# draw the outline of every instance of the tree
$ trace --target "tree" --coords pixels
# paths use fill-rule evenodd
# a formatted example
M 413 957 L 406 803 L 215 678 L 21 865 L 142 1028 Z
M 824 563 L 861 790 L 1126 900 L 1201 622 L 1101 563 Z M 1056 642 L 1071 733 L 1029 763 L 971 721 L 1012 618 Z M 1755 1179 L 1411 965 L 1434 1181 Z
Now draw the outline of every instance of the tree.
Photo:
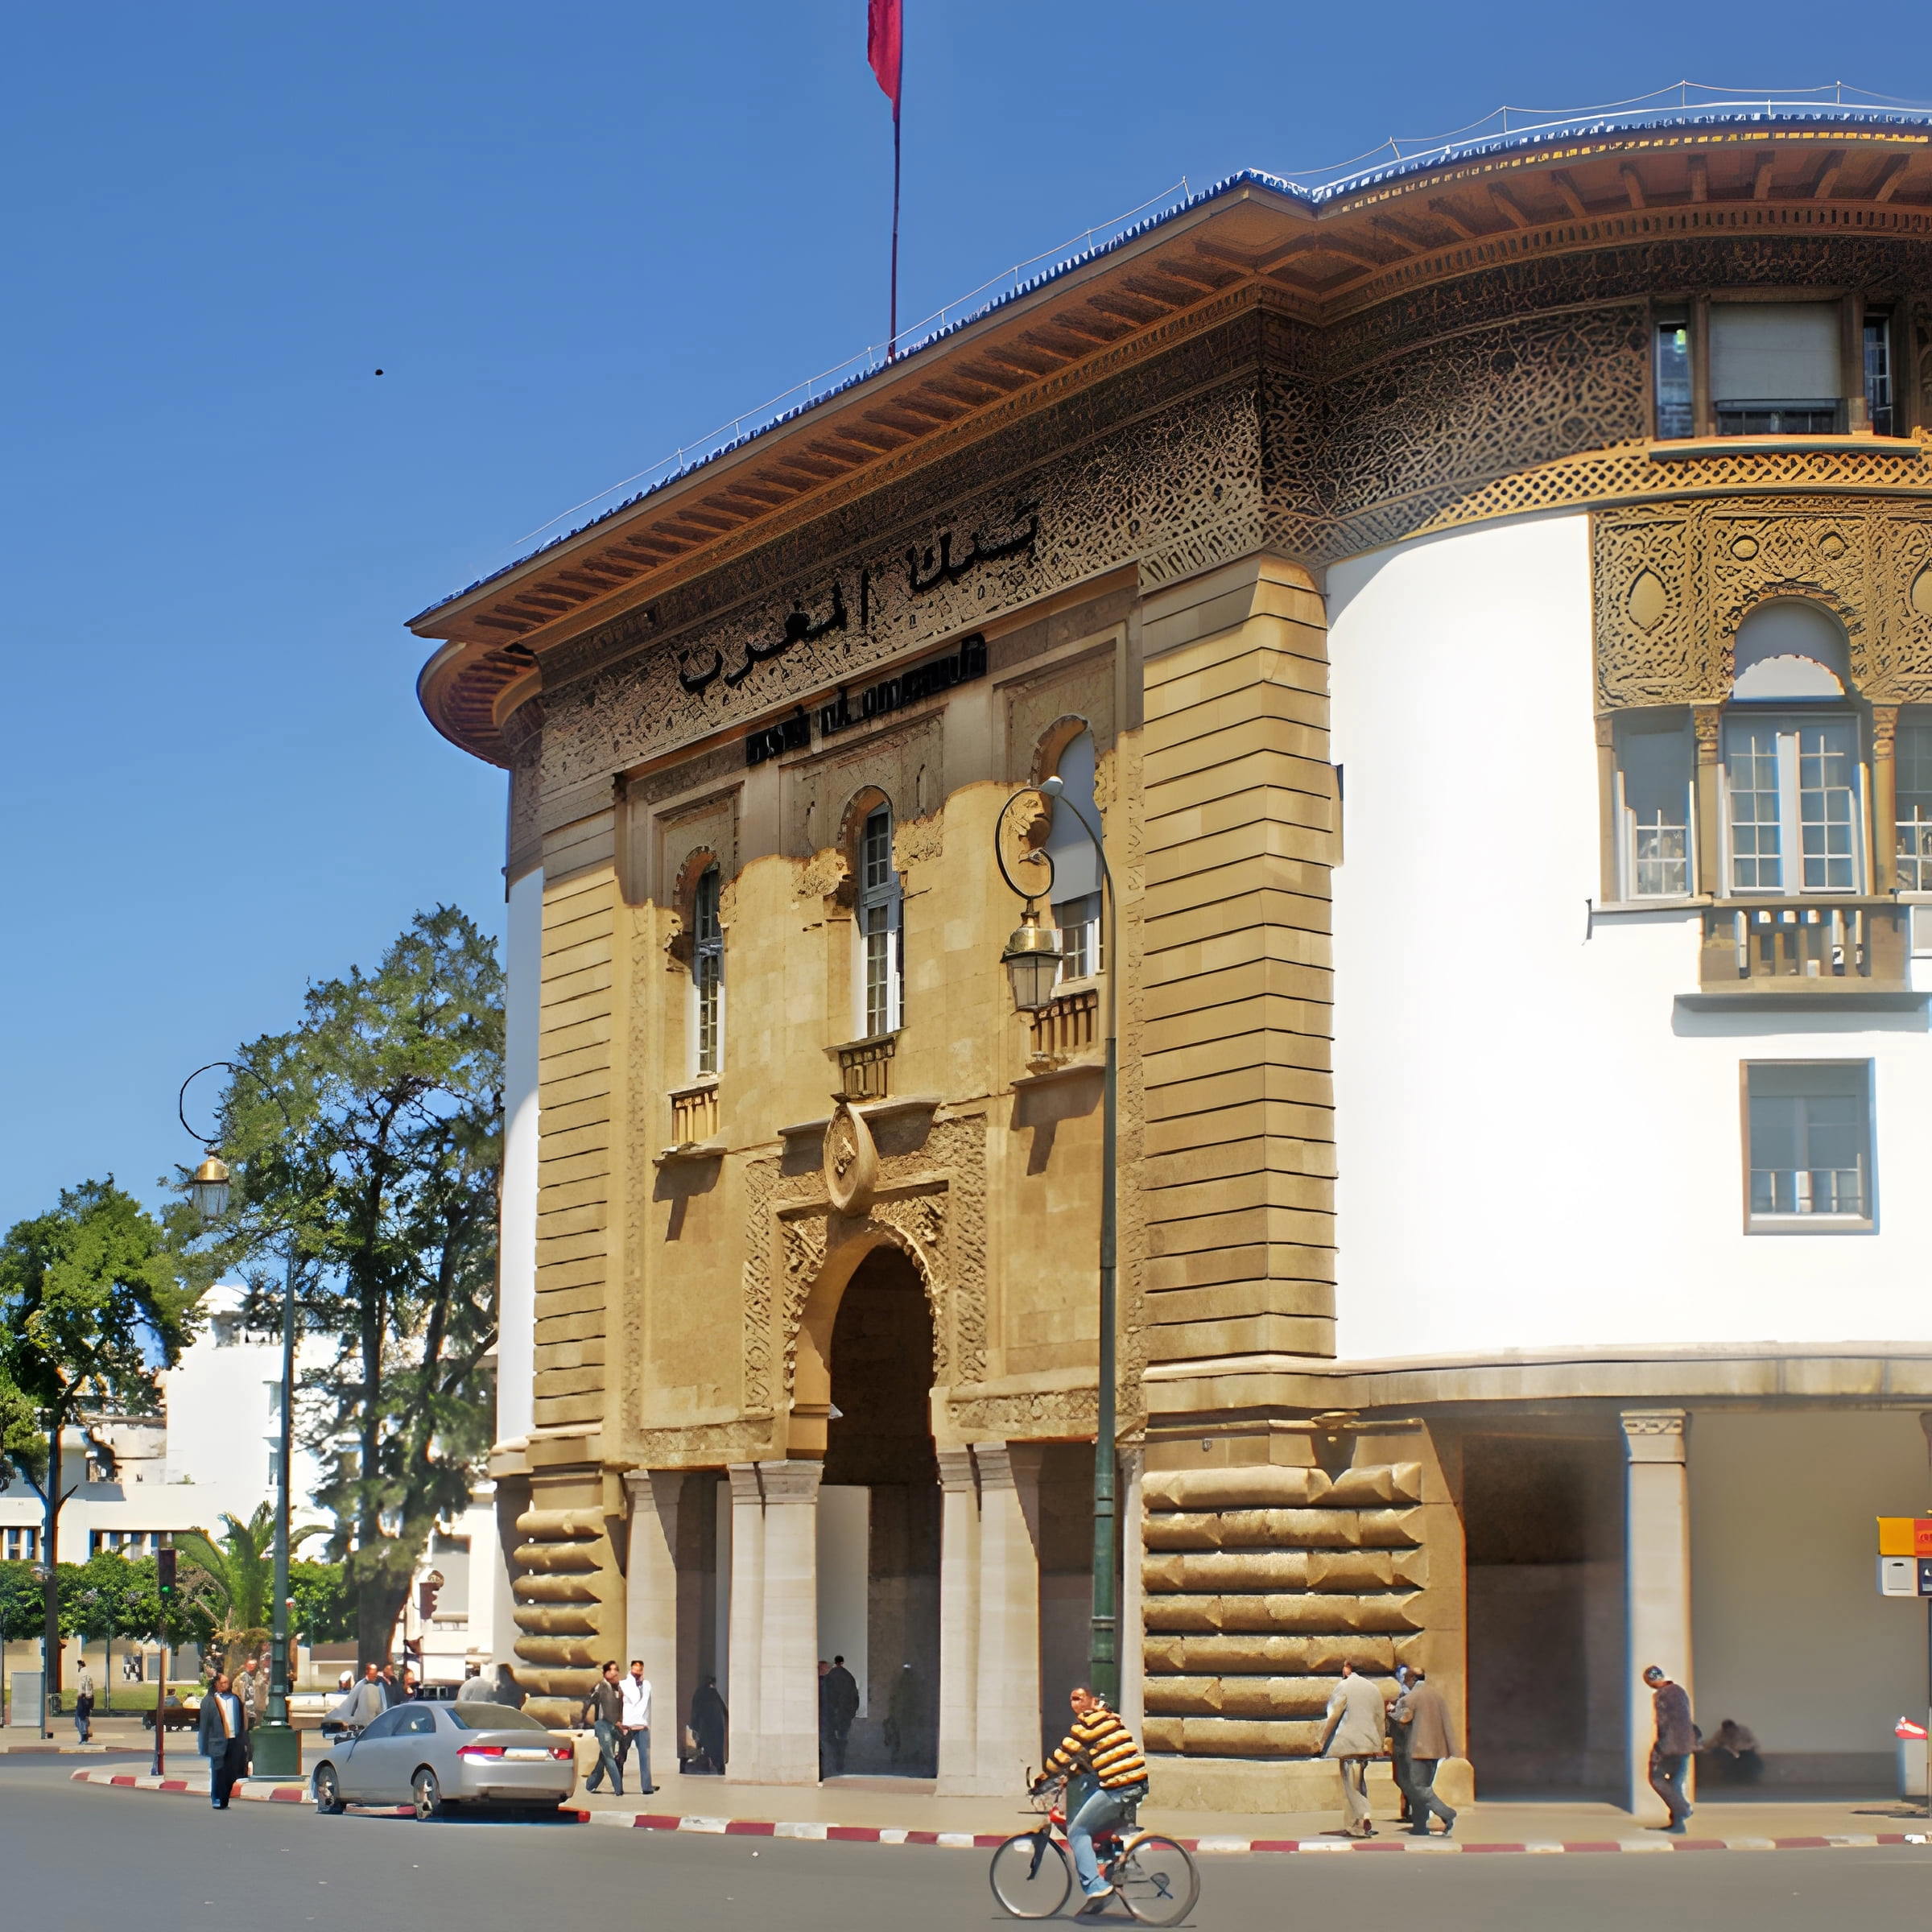
M 60 1509 L 70 1493 L 62 1468 L 61 1437 L 92 1409 L 109 1405 L 140 1414 L 155 1406 L 159 1369 L 173 1365 L 192 1330 L 193 1294 L 182 1284 L 170 1243 L 159 1224 L 109 1178 L 62 1191 L 57 1208 L 13 1226 L 0 1248 L 0 1449 L 42 1497 L 43 1513 L 42 1561 L 56 1572 Z M 60 1681 L 56 1581 L 49 1581 L 43 1620 L 50 1691 Z
M 272 1550 L 275 1526 L 275 1508 L 263 1502 L 246 1523 L 229 1513 L 221 1517 L 227 1533 L 219 1543 L 201 1528 L 178 1533 L 172 1540 L 184 1566 L 183 1587 L 203 1600 L 210 1616 L 215 1649 L 223 1655 L 237 1646 L 246 1650 L 266 1641 L 273 1585 Z M 308 1539 L 326 1533 L 324 1525 L 314 1525 L 291 1529 L 291 1552 Z
M 295 1601 L 291 1616 L 291 1630 L 312 1645 L 341 1641 L 355 1636 L 354 1613 L 348 1599 L 342 1564 L 303 1561 L 291 1565 L 291 1594 Z
M 249 1077 L 233 1081 L 222 1103 L 222 1148 L 236 1174 L 229 1212 L 197 1257 L 202 1272 L 241 1268 L 265 1322 L 279 1304 L 280 1281 L 255 1257 L 292 1240 L 303 1329 L 335 1343 L 333 1361 L 303 1376 L 297 1422 L 326 1472 L 316 1499 L 337 1519 L 330 1554 L 344 1560 L 362 1658 L 385 1658 L 416 1562 L 437 1519 L 463 1507 L 491 1437 L 492 1393 L 483 1360 L 495 1341 L 495 1270 L 502 1083 L 502 973 L 492 943 L 456 908 L 418 915 L 369 975 L 357 969 L 308 989 L 302 1026 L 238 1050 Z
M 118 1551 L 103 1550 L 94 1553 L 84 1565 L 60 1565 L 59 1586 L 64 1628 L 103 1645 L 102 1686 L 111 1704 L 113 1645 L 116 1640 L 144 1641 L 159 1635 L 160 1604 L 153 1558 L 130 1558 Z

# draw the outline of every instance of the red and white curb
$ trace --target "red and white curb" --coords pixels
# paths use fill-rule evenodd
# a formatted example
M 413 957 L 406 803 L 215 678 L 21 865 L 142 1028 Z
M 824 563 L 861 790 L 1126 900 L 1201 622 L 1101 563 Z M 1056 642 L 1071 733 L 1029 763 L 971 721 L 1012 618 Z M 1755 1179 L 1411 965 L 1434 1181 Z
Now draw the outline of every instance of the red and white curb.
M 1412 1856 L 1596 1853 L 1628 1854 L 1835 1849 L 1932 1844 L 1932 1830 L 1922 1832 L 1754 1836 L 1729 1839 L 1653 1836 L 1641 1839 L 1483 1842 L 1441 1837 L 1412 1839 L 1406 1833 L 1366 1841 L 1336 1837 L 1307 1839 L 1270 1839 L 1212 1835 L 1177 1840 L 1195 1855 L 1400 1853 Z M 652 1831 L 801 1841 L 927 1846 L 956 1849 L 992 1849 L 1012 1835 L 845 1825 L 815 1821 L 770 1821 L 706 1816 L 579 1810 L 578 1818 L 592 1824 Z M 207 1784 L 146 1774 L 76 1770 L 72 1780 L 101 1786 L 207 1797 Z M 237 1785 L 234 1797 L 253 1802 L 304 1803 L 311 1799 L 306 1784 Z M 395 1815 L 408 1815 L 408 1807 L 397 1807 Z

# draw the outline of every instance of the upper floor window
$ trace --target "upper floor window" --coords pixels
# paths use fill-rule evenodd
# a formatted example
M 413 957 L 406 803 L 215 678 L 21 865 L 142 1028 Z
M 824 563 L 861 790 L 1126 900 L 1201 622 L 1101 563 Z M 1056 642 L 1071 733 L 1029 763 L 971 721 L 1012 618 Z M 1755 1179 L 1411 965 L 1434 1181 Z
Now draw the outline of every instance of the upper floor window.
M 708 867 L 697 881 L 693 897 L 691 967 L 693 995 L 692 1024 L 695 1071 L 699 1075 L 716 1075 L 721 1071 L 724 993 L 722 931 L 720 917 L 720 872 L 716 865 Z
M 1863 358 L 1864 392 L 1870 428 L 1878 436 L 1896 435 L 1891 355 L 1891 318 L 1886 312 L 1867 310 L 1864 322 Z
M 1695 432 L 1689 319 L 1682 313 L 1660 316 L 1657 327 L 1655 364 L 1657 433 L 1659 438 L 1688 438 Z
M 1711 303 L 1710 318 L 1711 397 L 1716 430 L 1724 435 L 1831 432 L 1843 428 L 1840 353 L 1841 308 L 1837 303 L 1718 302 Z
M 1054 881 L 1051 910 L 1062 955 L 1060 976 L 1063 981 L 1089 978 L 1104 969 L 1101 881 L 1099 861 L 1087 828 L 1100 832 L 1100 822 L 1095 796 L 1096 753 L 1092 732 L 1082 729 L 1061 751 L 1056 770 L 1064 788 L 1052 808 L 1052 819 L 1045 848 L 1052 862 Z
M 1868 1062 L 1752 1063 L 1746 1066 L 1747 1216 L 1752 1228 L 1870 1222 L 1872 1203 L 1870 1065 Z
M 1898 726 L 1896 741 L 1896 849 L 1899 888 L 1905 891 L 1932 892 L 1932 718 L 1909 712 Z
M 1695 890 L 1693 825 L 1694 747 L 1688 712 L 1681 709 L 1632 713 L 1617 721 L 1615 805 L 1619 834 L 1619 896 L 1625 899 L 1686 898 Z
M 881 805 L 870 811 L 863 823 L 859 841 L 855 929 L 858 956 L 859 1019 L 862 1037 L 869 1038 L 896 1030 L 902 1023 L 903 989 L 902 883 L 893 865 L 893 816 L 890 806 Z
M 1856 893 L 1864 887 L 1864 775 L 1860 720 L 1846 703 L 1844 633 L 1827 610 L 1804 600 L 1783 598 L 1761 606 L 1740 626 L 1736 642 L 1736 675 L 1723 740 L 1726 892 L 1736 897 Z

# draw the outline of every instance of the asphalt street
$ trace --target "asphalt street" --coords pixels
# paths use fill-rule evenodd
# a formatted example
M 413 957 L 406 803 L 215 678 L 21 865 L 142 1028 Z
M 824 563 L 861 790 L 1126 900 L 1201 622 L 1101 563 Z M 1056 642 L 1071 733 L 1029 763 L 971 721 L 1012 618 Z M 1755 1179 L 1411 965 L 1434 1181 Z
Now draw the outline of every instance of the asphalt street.
M 708 1838 L 569 1824 L 318 1817 L 306 1807 L 239 1804 L 219 1814 L 200 1800 L 74 1785 L 72 1761 L 0 1760 L 0 1923 L 54 1932 L 295 1932 L 335 1926 L 369 1932 L 693 1923 L 804 1932 L 895 1932 L 902 1927 L 965 1932 L 1012 1925 L 989 1897 L 985 1852 Z M 1815 1932 L 1825 1926 L 1879 1932 L 1920 1922 L 1932 1873 L 1932 1847 L 1830 1851 L 1456 1858 L 1257 1856 L 1203 1859 L 1203 1894 L 1193 1923 L 1209 1930 L 1300 1923 L 1346 1925 L 1351 1932 L 1497 1932 L 1694 1927 L 1699 1932 Z M 1117 1908 L 1101 1923 L 1127 1923 Z

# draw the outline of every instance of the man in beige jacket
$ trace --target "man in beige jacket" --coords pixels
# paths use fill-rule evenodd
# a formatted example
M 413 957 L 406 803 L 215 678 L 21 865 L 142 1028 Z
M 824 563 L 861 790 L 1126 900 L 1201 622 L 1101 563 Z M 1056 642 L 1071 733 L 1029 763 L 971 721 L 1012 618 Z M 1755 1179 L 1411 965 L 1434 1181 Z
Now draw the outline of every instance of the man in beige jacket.
M 1391 1713 L 1392 1725 L 1401 1727 L 1408 1740 L 1409 1781 L 1406 1787 L 1411 1821 L 1410 1835 L 1429 1836 L 1431 1813 L 1443 1820 L 1444 1836 L 1451 1834 L 1457 1814 L 1437 1797 L 1432 1786 L 1441 1760 L 1457 1755 L 1447 1702 L 1426 1680 L 1426 1673 L 1417 1670 Z
M 1366 1767 L 1369 1759 L 1382 1756 L 1385 1740 L 1385 1708 L 1381 1693 L 1368 1678 L 1356 1673 L 1352 1664 L 1344 1663 L 1342 1676 L 1327 1703 L 1321 1754 L 1337 1761 L 1341 1777 L 1345 1834 L 1362 1839 L 1376 1835 L 1366 1793 Z

